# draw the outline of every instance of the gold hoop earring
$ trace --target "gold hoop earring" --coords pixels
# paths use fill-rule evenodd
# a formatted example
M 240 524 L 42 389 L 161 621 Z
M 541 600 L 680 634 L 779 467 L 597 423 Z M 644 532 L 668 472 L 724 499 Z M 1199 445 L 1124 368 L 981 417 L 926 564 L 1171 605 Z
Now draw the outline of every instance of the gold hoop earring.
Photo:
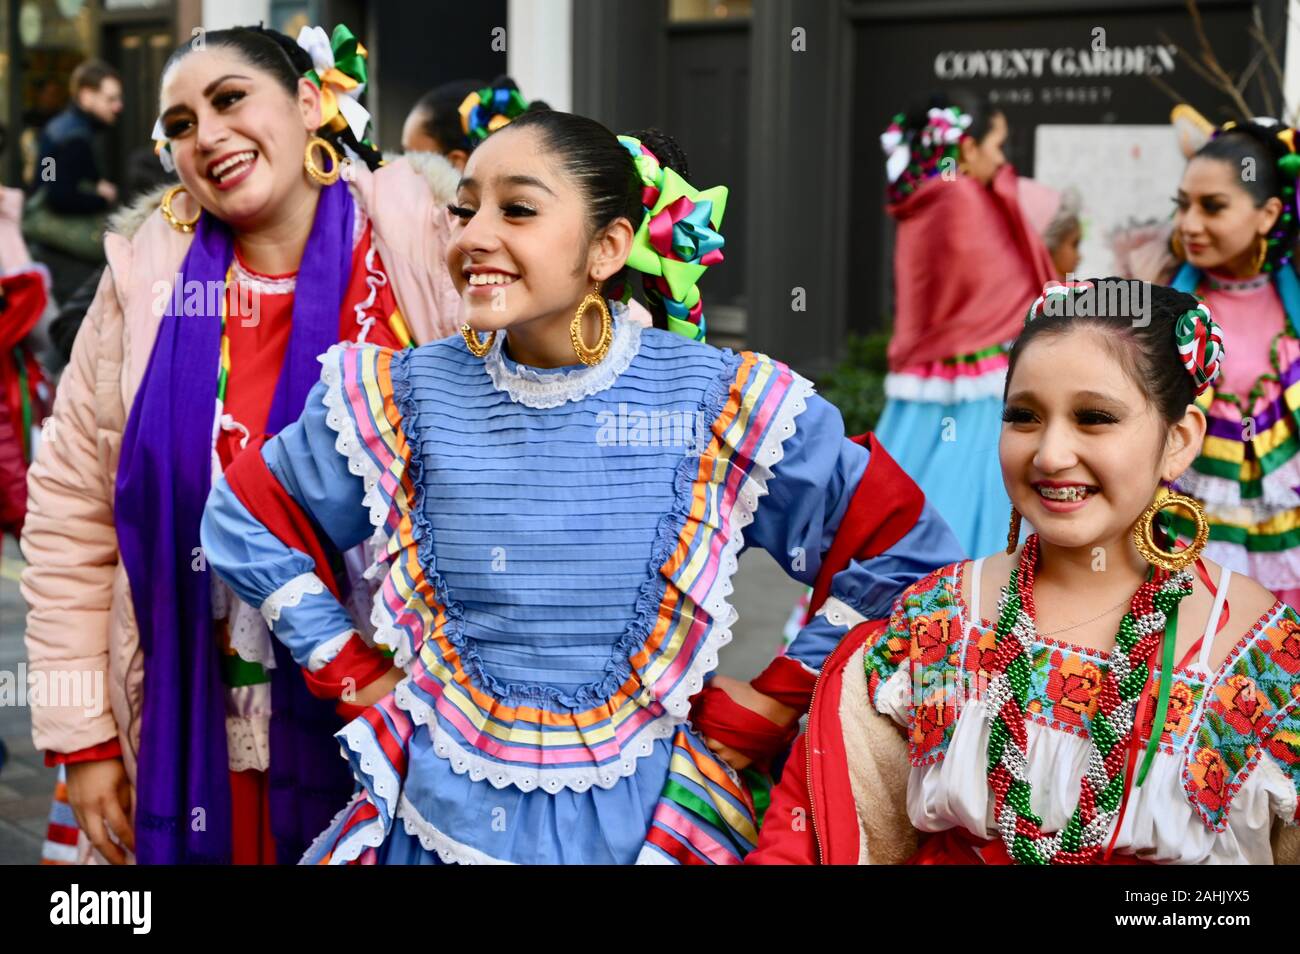
M 1014 553 L 1019 543 L 1022 516 L 1013 504 L 1011 512 L 1006 551 L 1009 554 Z
M 495 341 L 497 332 L 493 331 L 489 333 L 486 339 L 480 339 L 477 333 L 467 322 L 460 327 L 461 333 L 471 354 L 482 359 L 489 352 Z
M 1186 261 L 1186 252 L 1179 232 L 1175 229 L 1171 234 L 1170 241 L 1170 247 L 1173 254 L 1179 261 Z
M 331 144 L 323 138 L 318 136 L 313 136 L 307 142 L 304 154 L 304 168 L 309 177 L 317 183 L 323 186 L 329 186 L 340 178 L 341 164 L 339 154 Z M 331 167 L 327 172 L 316 165 L 314 151 L 318 147 L 322 148 L 331 163 Z
M 1133 530 L 1133 539 L 1135 546 L 1143 558 L 1152 565 L 1174 574 L 1197 560 L 1208 541 L 1209 527 L 1207 515 L 1200 502 L 1186 495 L 1170 492 L 1156 498 L 1141 514 Z M 1154 540 L 1152 526 L 1155 516 L 1166 507 L 1181 507 L 1193 516 L 1196 528 L 1193 540 L 1185 549 L 1167 551 L 1161 550 Z
M 570 324 L 571 341 L 575 352 L 582 363 L 589 366 L 597 365 L 606 356 L 612 341 L 612 319 L 609 309 L 600 293 L 600 284 L 596 282 L 595 289 L 582 300 Z M 600 311 L 602 322 L 599 340 L 590 348 L 582 341 L 582 319 L 587 309 L 594 306 Z
M 182 220 L 174 212 L 172 208 L 172 202 L 177 195 L 186 191 L 183 185 L 178 185 L 169 189 L 162 197 L 160 211 L 165 221 L 176 231 L 187 234 L 192 233 L 202 213 L 202 207 L 190 220 Z
M 1253 274 L 1258 274 L 1262 271 L 1267 259 L 1268 251 L 1268 243 L 1264 236 L 1257 237 L 1257 246 L 1253 266 Z

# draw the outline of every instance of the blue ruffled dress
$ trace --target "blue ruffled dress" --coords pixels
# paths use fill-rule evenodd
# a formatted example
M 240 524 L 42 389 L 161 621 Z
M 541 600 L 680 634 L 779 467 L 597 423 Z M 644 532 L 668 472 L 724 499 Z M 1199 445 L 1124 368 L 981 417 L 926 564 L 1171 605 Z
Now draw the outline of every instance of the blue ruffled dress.
M 486 359 L 475 358 L 457 337 L 401 353 L 369 346 L 333 348 L 302 418 L 261 449 L 271 475 L 340 548 L 370 537 L 375 547 L 373 633 L 362 635 L 391 650 L 407 675 L 395 691 L 337 734 L 358 778 L 359 792 L 303 859 L 307 862 L 724 863 L 739 861 L 756 844 L 762 794 L 710 752 L 687 720 L 691 698 L 712 674 L 735 617 L 730 580 L 745 546 L 760 544 L 798 579 L 811 583 L 869 459 L 867 449 L 846 440 L 838 413 L 792 370 L 761 355 L 725 351 L 629 322 L 617 304 L 613 345 L 596 367 L 542 370 L 516 365 L 498 342 Z M 314 577 L 312 559 L 277 540 L 222 480 L 214 489 L 202 530 L 207 559 L 241 597 L 264 609 L 275 633 L 308 670 L 325 666 L 356 629 L 347 614 Z M 886 616 L 901 589 L 960 552 L 945 524 L 928 507 L 897 545 L 836 575 L 827 612 L 805 627 L 785 652 L 813 672 L 855 621 Z

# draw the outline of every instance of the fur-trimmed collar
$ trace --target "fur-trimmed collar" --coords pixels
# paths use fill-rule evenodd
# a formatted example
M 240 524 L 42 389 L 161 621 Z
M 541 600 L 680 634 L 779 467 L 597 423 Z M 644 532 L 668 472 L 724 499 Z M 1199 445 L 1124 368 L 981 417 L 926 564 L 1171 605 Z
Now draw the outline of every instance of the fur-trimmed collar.
M 454 201 L 456 188 L 462 174 L 443 155 L 417 152 L 393 159 L 402 158 L 424 177 L 436 202 L 446 204 Z M 107 230 L 131 239 L 148 218 L 160 206 L 162 197 L 173 184 L 168 183 L 142 194 L 129 204 L 120 208 L 109 217 Z
M 110 216 L 107 223 L 107 230 L 131 239 L 153 212 L 160 207 L 163 196 L 175 183 L 164 183 L 147 192 L 140 194 L 129 204 L 121 207 Z
M 442 155 L 430 152 L 413 152 L 405 154 L 403 158 L 418 172 L 424 177 L 436 201 L 442 205 L 454 201 L 456 189 L 462 173 Z

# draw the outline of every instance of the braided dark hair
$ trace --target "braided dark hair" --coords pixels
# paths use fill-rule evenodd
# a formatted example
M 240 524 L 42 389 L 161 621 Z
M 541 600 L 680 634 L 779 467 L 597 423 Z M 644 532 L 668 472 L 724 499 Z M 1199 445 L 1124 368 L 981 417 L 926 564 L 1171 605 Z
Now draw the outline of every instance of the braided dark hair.
M 1285 156 L 1294 155 L 1278 137 L 1283 127 L 1273 127 L 1250 121 L 1218 131 L 1213 138 L 1198 150 L 1193 157 L 1219 160 L 1233 167 L 1236 178 L 1258 208 L 1263 206 L 1271 197 L 1276 197 L 1282 202 L 1282 210 L 1267 237 L 1268 251 L 1262 271 L 1270 272 L 1289 263 L 1292 259 L 1300 232 L 1300 213 L 1297 209 L 1295 174 L 1284 171 L 1282 163 Z M 1254 174 L 1248 177 L 1240 174 L 1248 161 Z
M 164 74 L 176 63 L 197 49 L 210 48 L 224 48 L 234 50 L 251 66 L 270 76 L 292 97 L 296 97 L 299 82 L 314 65 L 310 55 L 291 38 L 281 32 L 258 25 L 236 27 L 206 32 L 202 36 L 202 46 L 191 40 L 175 49 L 164 66 Z M 327 140 L 342 154 L 344 145 L 350 149 L 373 170 L 383 164 L 382 156 L 373 146 L 358 140 L 349 127 L 345 125 L 341 131 L 322 127 L 314 133 Z
M 1196 396 L 1196 383 L 1184 364 L 1177 345 L 1175 327 L 1180 317 L 1200 304 L 1195 296 L 1162 285 L 1113 278 L 1090 280 L 1096 292 L 1089 308 L 1066 308 L 1063 313 L 1035 318 L 1028 322 L 1010 350 L 1004 401 L 1017 364 L 1030 343 L 1045 336 L 1062 334 L 1077 328 L 1093 328 L 1101 331 L 1103 340 L 1135 383 L 1170 426 L 1181 419 Z

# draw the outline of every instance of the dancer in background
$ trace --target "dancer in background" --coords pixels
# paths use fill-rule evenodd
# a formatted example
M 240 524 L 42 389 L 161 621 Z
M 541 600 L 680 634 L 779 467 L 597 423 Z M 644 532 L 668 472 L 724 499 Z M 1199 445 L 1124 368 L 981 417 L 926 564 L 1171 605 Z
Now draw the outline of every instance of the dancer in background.
M 402 127 L 401 144 L 404 153 L 433 153 L 443 156 L 459 173 L 473 148 L 459 111 L 460 104 L 472 93 L 486 85 L 480 80 L 456 80 L 434 88 L 422 96 L 409 111 Z
M 996 447 L 1007 347 L 1022 324 L 1024 302 L 1033 300 L 1056 273 L 1046 247 L 1022 214 L 1017 197 L 1017 176 L 1001 151 L 1009 130 L 1004 115 L 962 94 L 935 95 L 920 106 L 897 116 L 881 138 L 886 157 L 888 211 L 896 223 L 894 328 L 888 354 L 890 372 L 885 383 L 887 401 L 876 434 L 954 530 L 960 543 L 971 553 L 988 551 L 1004 536 L 1009 505 L 998 473 Z
M 677 144 L 659 132 L 620 137 L 583 117 L 542 110 L 523 115 L 473 152 L 458 190 L 449 267 L 463 298 L 464 335 L 403 353 L 373 346 L 333 349 L 300 421 L 237 463 L 214 489 L 203 523 L 204 548 L 212 564 L 249 605 L 276 606 L 275 633 L 320 681 L 332 680 L 331 660 L 359 643 L 318 552 L 324 539 L 346 547 L 372 537 L 384 580 L 375 602 L 376 640 L 395 652 L 391 692 L 338 734 L 362 789 L 308 853 L 305 862 L 733 863 L 755 847 L 766 787 L 760 776 L 734 772 L 785 748 L 826 653 L 858 618 L 883 615 L 901 588 L 958 550 L 950 532 L 878 444 L 846 441 L 839 413 L 789 368 L 764 356 L 706 346 L 698 279 L 721 255 L 726 188 L 696 189 Z M 833 611 L 816 618 L 753 685 L 711 677 L 734 620 L 731 579 L 745 545 L 762 546 L 795 578 L 825 585 Z M 602 286 L 621 285 L 624 265 L 661 280 L 649 300 L 659 327 L 643 328 L 618 299 L 607 304 Z M 832 545 L 857 559 L 824 582 L 817 573 Z M 304 594 L 300 603 L 278 598 L 287 588 Z
M 1189 160 L 1177 191 L 1171 248 L 1181 263 L 1170 284 L 1183 291 L 1195 293 L 1209 305 L 1231 342 L 1222 380 L 1200 399 L 1210 424 L 1203 452 L 1179 480 L 1179 488 L 1202 501 L 1210 514 L 1210 557 L 1261 582 L 1290 604 L 1300 602 L 1300 427 L 1296 422 L 1300 399 L 1292 385 L 1300 374 L 1300 290 L 1294 260 L 1297 232 L 1296 176 L 1300 168 L 1294 130 L 1267 119 L 1221 127 Z M 1187 521 L 1179 521 L 1176 529 L 1186 534 Z
M 1021 547 L 944 568 L 906 591 L 888 622 L 859 625 L 828 660 L 808 724 L 770 806 L 754 863 L 1091 864 L 1295 863 L 1300 833 L 1294 827 L 1300 772 L 1300 698 L 1294 692 L 1300 667 L 1300 617 L 1258 583 L 1202 558 L 1204 533 L 1176 552 L 1154 525 L 1177 502 L 1205 529 L 1205 516 L 1193 498 L 1167 496 L 1162 488 L 1186 469 L 1201 448 L 1207 418 L 1194 401 L 1221 373 L 1222 338 L 1205 305 L 1173 288 L 1151 287 L 1148 323 L 1135 323 L 1127 309 L 1057 307 L 1089 289 L 1084 284 L 1041 298 L 1011 353 L 1000 455 L 1007 491 L 1036 531 Z
M 110 705 L 91 715 L 81 706 L 32 706 L 34 744 L 67 769 L 67 793 L 79 826 L 106 860 L 122 862 L 133 847 L 141 863 L 295 860 L 351 788 L 330 736 L 339 723 L 331 703 L 313 697 L 289 655 L 275 651 L 264 617 L 213 580 L 199 546 L 199 518 L 209 487 L 245 446 L 295 420 L 319 371 L 318 356 L 339 340 L 372 342 L 396 348 L 441 337 L 454 328 L 456 294 L 443 263 L 448 235 L 444 201 L 405 160 L 371 171 L 379 155 L 363 140 L 367 116 L 354 97 L 365 85 L 364 51 L 344 26 L 332 34 L 304 29 L 298 43 L 274 31 L 248 27 L 206 32 L 202 45 L 180 47 L 167 63 L 160 92 L 160 155 L 174 165 L 182 184 L 144 202 L 104 240 L 109 263 L 60 384 L 50 431 L 32 466 L 22 591 L 29 606 L 26 638 L 32 671 L 101 673 Z M 328 554 L 358 602 L 369 602 L 359 555 Z M 363 703 L 369 670 L 352 673 Z

